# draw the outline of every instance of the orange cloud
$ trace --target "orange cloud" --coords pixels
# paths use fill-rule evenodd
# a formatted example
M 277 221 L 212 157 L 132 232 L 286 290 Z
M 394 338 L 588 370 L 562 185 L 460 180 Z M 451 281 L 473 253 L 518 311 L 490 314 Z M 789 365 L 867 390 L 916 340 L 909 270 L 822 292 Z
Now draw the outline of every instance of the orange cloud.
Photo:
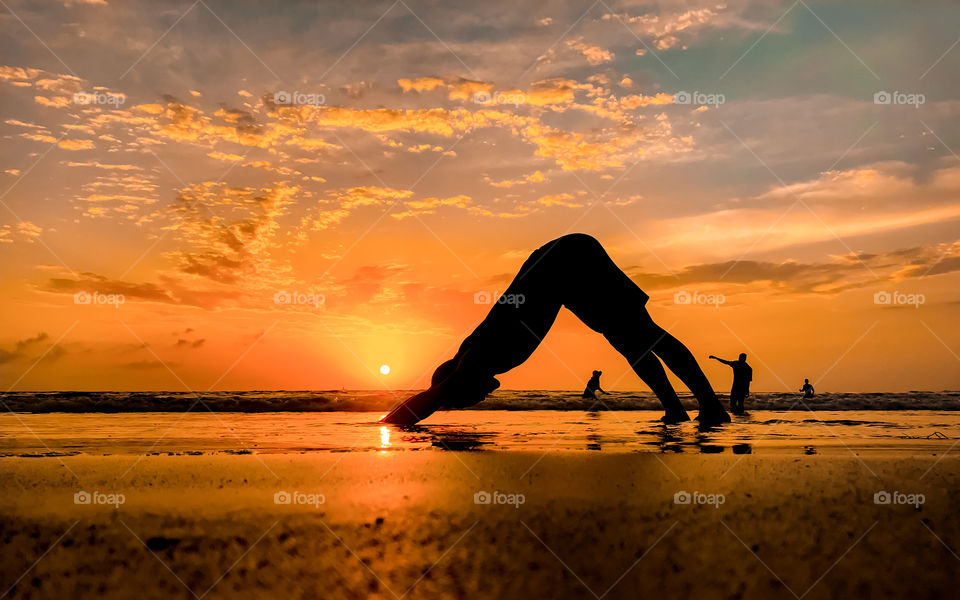
M 522 179 L 510 180 L 492 181 L 488 178 L 485 179 L 494 187 L 509 188 L 518 185 L 524 185 L 528 183 L 537 183 L 542 182 L 546 179 L 544 176 L 539 170 L 529 174 L 524 175 Z
M 397 82 L 405 93 L 412 90 L 419 92 L 424 91 L 429 91 L 433 89 L 444 85 L 444 81 L 440 79 L 432 77 L 422 77 L 414 80 L 408 79 L 399 79 Z
M 21 137 L 35 141 L 50 143 L 56 143 L 57 139 L 47 134 L 41 134 L 24 133 L 20 134 L 20 138 Z
M 106 164 L 95 161 L 91 161 L 89 162 L 67 162 L 66 165 L 72 167 L 91 167 L 108 170 L 114 170 L 131 171 L 135 170 L 139 171 L 143 169 L 138 166 L 126 164 Z
M 462 209 L 467 209 L 470 205 L 472 201 L 472 197 L 465 195 L 459 195 L 442 199 L 440 198 L 432 197 L 421 200 L 407 201 L 406 204 L 409 210 L 399 213 L 394 213 L 390 215 L 397 219 L 402 219 L 423 214 L 433 214 L 437 208 L 444 207 L 454 207 Z
M 597 65 L 612 61 L 615 55 L 611 52 L 598 46 L 591 45 L 583 41 L 583 37 L 579 37 L 566 42 L 566 46 L 582 54 L 587 58 L 587 62 L 591 65 Z
M 574 197 L 568 193 L 561 193 L 559 194 L 547 195 L 542 197 L 537 200 L 537 203 L 547 207 L 556 206 L 571 208 L 579 208 L 584 206 L 584 204 L 580 202 L 572 202 Z
M 42 96 L 35 96 L 34 99 L 36 103 L 46 107 L 59 108 L 64 108 L 71 105 L 71 99 L 67 97 L 57 96 L 50 98 Z
M 66 150 L 88 150 L 94 148 L 94 142 L 91 140 L 77 140 L 63 139 L 58 144 L 59 147 Z
M 218 160 L 230 162 L 236 162 L 244 159 L 244 157 L 240 155 L 225 153 L 218 151 L 208 152 L 207 156 Z
M 448 84 L 449 99 L 454 100 L 471 100 L 478 94 L 489 94 L 493 89 L 493 84 L 489 83 L 464 79 L 462 78 Z

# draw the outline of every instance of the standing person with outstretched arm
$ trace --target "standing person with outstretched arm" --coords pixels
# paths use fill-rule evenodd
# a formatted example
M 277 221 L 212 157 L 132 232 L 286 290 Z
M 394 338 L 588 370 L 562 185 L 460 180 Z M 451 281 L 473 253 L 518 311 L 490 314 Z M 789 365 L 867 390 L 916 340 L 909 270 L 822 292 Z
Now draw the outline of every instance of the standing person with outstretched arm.
M 731 361 L 719 358 L 713 355 L 708 357 L 730 366 L 733 370 L 734 378 L 730 394 L 730 399 L 731 411 L 738 416 L 744 413 L 744 400 L 750 393 L 750 384 L 753 374 L 752 369 L 746 362 L 747 354 L 741 353 L 737 361 Z
M 506 372 L 523 363 L 538 346 L 551 327 L 562 307 L 568 308 L 590 328 L 602 334 L 627 360 L 632 368 L 657 396 L 665 409 L 664 422 L 677 422 L 689 419 L 660 361 L 676 374 L 697 398 L 700 408 L 698 418 L 702 425 L 724 423 L 730 419 L 692 353 L 679 341 L 655 323 L 645 308 L 648 297 L 610 258 L 598 240 L 586 234 L 569 234 L 551 241 L 532 253 L 503 294 L 523 301 L 515 303 L 495 303 L 483 321 L 463 342 L 454 357 L 438 366 L 433 375 L 430 388 L 409 398 L 385 416 L 382 422 L 405 425 L 416 423 L 439 409 L 472 406 L 501 385 L 494 375 Z

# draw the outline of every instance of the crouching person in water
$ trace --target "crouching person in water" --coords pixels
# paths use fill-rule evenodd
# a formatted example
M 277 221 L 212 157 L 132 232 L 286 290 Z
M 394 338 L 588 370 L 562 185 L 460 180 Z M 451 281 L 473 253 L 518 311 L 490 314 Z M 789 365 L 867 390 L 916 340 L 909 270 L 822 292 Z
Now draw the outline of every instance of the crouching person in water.
M 582 394 L 582 398 L 591 398 L 596 399 L 596 393 L 599 392 L 606 394 L 608 393 L 600 387 L 600 377 L 603 371 L 593 370 L 591 379 L 588 382 L 585 389 Z

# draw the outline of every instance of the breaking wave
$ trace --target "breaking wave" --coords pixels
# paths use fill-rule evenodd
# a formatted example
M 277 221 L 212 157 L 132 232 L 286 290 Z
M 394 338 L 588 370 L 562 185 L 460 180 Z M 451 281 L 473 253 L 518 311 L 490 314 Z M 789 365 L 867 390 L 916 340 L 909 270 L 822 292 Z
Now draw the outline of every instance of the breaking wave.
M 164 412 L 204 411 L 256 413 L 261 412 L 367 412 L 386 411 L 414 391 L 351 391 L 260 391 L 191 393 L 187 392 L 12 392 L 0 394 L 5 409 L 15 412 L 38 413 L 64 412 L 81 413 Z M 747 410 L 934 410 L 947 411 L 960 410 L 960 391 L 912 391 L 903 393 L 851 393 L 821 394 L 812 399 L 804 399 L 796 393 L 757 393 L 747 398 Z M 615 392 L 600 397 L 599 401 L 580 398 L 580 392 L 532 390 L 497 390 L 472 410 L 660 410 L 659 403 L 653 394 L 641 392 Z M 696 402 L 691 396 L 681 396 L 682 403 L 690 410 L 695 410 Z

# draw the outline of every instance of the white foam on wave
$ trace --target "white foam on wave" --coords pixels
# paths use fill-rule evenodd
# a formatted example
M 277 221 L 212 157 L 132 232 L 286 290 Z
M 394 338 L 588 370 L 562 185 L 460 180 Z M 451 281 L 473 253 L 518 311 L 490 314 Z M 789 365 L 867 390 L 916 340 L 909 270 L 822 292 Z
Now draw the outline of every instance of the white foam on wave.
M 54 412 L 95 413 L 136 412 L 180 412 L 191 410 L 226 412 L 375 412 L 386 411 L 414 391 L 352 390 L 348 391 L 260 391 L 195 393 L 179 392 L 13 392 L 0 394 L 5 405 L 14 412 L 50 413 Z M 853 393 L 821 394 L 809 400 L 792 393 L 757 393 L 748 398 L 746 408 L 756 410 L 928 410 L 947 411 L 960 410 L 960 391 L 912 391 L 901 393 Z M 497 390 L 472 410 L 662 410 L 658 401 L 650 392 L 614 392 L 594 400 L 581 398 L 579 392 L 542 390 Z M 696 401 L 690 396 L 681 396 L 682 403 L 690 410 L 696 410 Z

